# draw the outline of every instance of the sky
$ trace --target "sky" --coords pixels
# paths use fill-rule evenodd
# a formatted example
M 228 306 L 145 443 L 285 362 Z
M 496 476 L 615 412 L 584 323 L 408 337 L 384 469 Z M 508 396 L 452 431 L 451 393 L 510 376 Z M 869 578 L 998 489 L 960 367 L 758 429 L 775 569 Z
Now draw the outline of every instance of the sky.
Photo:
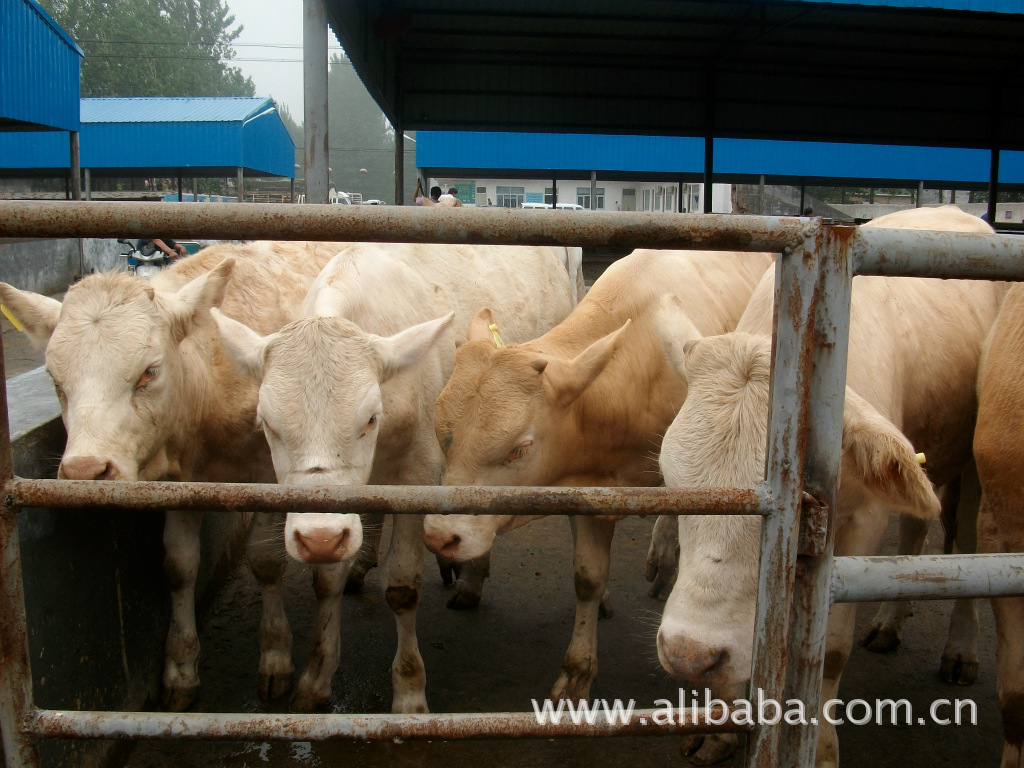
M 302 0 L 227 0 L 226 4 L 236 19 L 235 26 L 242 25 L 244 30 L 235 42 L 236 58 L 231 62 L 254 81 L 256 96 L 271 96 L 279 103 L 287 106 L 294 120 L 301 124 L 303 120 L 302 43 Z M 342 51 L 334 34 L 330 31 L 328 41 L 328 54 L 332 55 Z

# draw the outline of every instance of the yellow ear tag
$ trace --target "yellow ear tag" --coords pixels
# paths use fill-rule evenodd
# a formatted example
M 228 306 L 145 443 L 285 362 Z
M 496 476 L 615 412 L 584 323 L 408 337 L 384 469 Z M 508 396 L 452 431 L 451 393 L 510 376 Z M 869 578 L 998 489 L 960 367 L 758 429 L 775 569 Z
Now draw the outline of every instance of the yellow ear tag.
M 18 332 L 24 332 L 24 329 L 14 316 L 10 312 L 6 307 L 7 306 L 0 305 L 0 310 L 3 314 L 12 324 Z
M 919 465 L 924 465 L 926 462 L 926 455 L 922 452 L 918 452 L 915 456 L 916 460 Z
M 497 325 L 493 323 L 489 325 L 489 330 L 491 331 L 495 346 L 500 348 L 505 346 L 499 335 Z

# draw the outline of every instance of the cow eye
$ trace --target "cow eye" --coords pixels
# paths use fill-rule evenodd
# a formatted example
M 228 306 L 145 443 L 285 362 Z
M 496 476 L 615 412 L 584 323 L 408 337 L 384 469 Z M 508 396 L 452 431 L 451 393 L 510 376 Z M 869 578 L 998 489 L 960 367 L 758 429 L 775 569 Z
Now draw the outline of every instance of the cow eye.
M 532 445 L 533 440 L 528 440 L 518 445 L 507 454 L 505 458 L 505 463 L 510 464 L 526 455 Z
M 136 389 L 140 389 L 145 387 L 158 376 L 160 370 L 158 366 L 152 366 L 145 370 L 138 380 L 135 386 Z
M 379 422 L 380 418 L 379 414 L 374 414 L 368 419 L 367 423 L 362 432 L 360 436 L 361 437 L 371 432 L 376 426 Z

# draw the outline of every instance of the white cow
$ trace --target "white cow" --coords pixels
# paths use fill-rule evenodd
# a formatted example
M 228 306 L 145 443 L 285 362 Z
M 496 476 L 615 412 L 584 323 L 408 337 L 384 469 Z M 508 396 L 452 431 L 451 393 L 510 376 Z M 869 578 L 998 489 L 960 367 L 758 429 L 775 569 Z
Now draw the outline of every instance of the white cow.
M 434 436 L 433 404 L 452 371 L 456 343 L 480 306 L 492 306 L 476 315 L 483 332 L 512 342 L 536 337 L 564 318 L 573 307 L 567 271 L 548 247 L 354 244 L 339 253 L 316 279 L 302 307 L 304 318 L 266 337 L 214 311 L 225 345 L 259 387 L 258 422 L 268 438 L 278 482 L 304 485 L 439 484 L 444 464 L 443 455 Z M 416 640 L 415 618 L 422 578 L 422 516 L 397 515 L 382 578 L 398 627 L 398 648 L 392 668 L 394 712 L 426 712 L 425 675 Z M 285 548 L 295 560 L 328 565 L 334 607 L 325 644 L 330 654 L 310 686 L 316 702 L 327 700 L 340 653 L 338 595 L 351 562 L 361 548 L 362 528 L 358 514 L 288 513 L 284 531 Z
M 456 354 L 455 369 L 435 408 L 437 436 L 446 453 L 446 485 L 654 486 L 661 482 L 655 459 L 662 434 L 685 396 L 685 382 L 672 368 L 659 346 L 654 311 L 666 290 L 678 293 L 701 333 L 721 333 L 733 327 L 761 273 L 772 263 L 770 255 L 638 250 L 610 266 L 571 315 L 553 330 L 530 342 L 497 348 L 482 322 L 470 332 L 470 339 Z M 576 619 L 573 636 L 552 694 L 555 698 L 586 699 L 597 672 L 597 617 L 605 595 L 614 519 L 573 518 Z M 532 520 L 533 516 L 428 515 L 425 522 L 426 543 L 433 552 L 459 561 L 479 557 L 490 550 L 494 536 Z
M 208 308 L 219 304 L 225 312 L 269 333 L 292 320 L 310 284 L 341 243 L 255 243 L 213 246 L 162 271 L 149 283 L 120 271 L 89 276 L 70 288 L 63 303 L 0 283 L 0 300 L 15 314 L 36 346 L 46 350 L 46 366 L 55 384 L 69 438 L 57 476 L 70 479 L 273 482 L 273 471 L 265 439 L 252 430 L 257 390 L 223 354 Z M 199 528 L 202 513 L 167 511 L 164 533 L 165 569 L 171 590 L 172 618 L 167 638 L 163 697 L 165 706 L 176 711 L 190 706 L 198 691 L 199 646 L 194 617 L 194 591 L 199 563 Z M 263 589 L 264 616 L 261 628 L 260 693 L 265 697 L 283 694 L 291 684 L 291 639 L 278 585 L 283 561 L 250 538 L 249 560 Z
M 976 404 L 974 384 L 982 344 L 996 314 L 1006 286 L 998 283 L 910 278 L 857 277 L 854 281 L 844 424 L 842 477 L 837 497 L 835 555 L 874 555 L 893 511 L 905 514 L 922 534 L 941 506 L 931 486 L 952 482 L 969 462 Z M 663 325 L 675 363 L 690 383 L 688 397 L 664 439 L 660 463 L 669 487 L 755 486 L 763 479 L 768 399 L 773 276 L 765 275 L 734 333 L 680 345 L 674 339 L 670 305 Z M 724 697 L 737 697 L 749 677 L 757 580 L 760 517 L 680 516 L 678 525 L 680 549 L 678 578 L 667 603 L 658 635 L 658 654 L 664 668 L 688 682 L 711 687 Z M 834 697 L 853 637 L 855 605 L 834 605 L 829 618 L 823 701 Z M 868 226 L 991 232 L 985 223 L 954 208 L 908 210 L 875 220 Z M 834 727 L 821 720 L 817 758 L 819 766 L 838 764 L 838 746 Z M 971 640 L 952 637 L 945 653 L 977 659 Z M 720 743 L 697 755 L 703 762 L 722 756 Z M 925 469 L 914 458 L 918 450 L 927 456 Z

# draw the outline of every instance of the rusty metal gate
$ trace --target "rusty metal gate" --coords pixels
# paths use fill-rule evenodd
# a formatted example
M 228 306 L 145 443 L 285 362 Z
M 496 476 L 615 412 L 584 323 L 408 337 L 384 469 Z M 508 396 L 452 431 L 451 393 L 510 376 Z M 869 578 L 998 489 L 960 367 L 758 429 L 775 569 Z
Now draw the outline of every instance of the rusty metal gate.
M 569 212 L 532 213 L 508 210 L 270 205 L 0 202 L 0 237 L 142 237 L 156 230 L 174 238 L 279 239 L 642 247 L 777 252 L 780 256 L 776 270 L 776 309 L 766 480 L 755 489 L 540 489 L 420 487 L 304 487 L 155 482 L 24 480 L 13 476 L 5 383 L 0 392 L 0 482 L 4 482 L 0 518 L 0 724 L 8 768 L 39 767 L 38 740 L 47 738 L 340 739 L 536 737 L 749 731 L 746 766 L 813 766 L 817 733 L 814 725 L 745 726 L 722 721 L 716 709 L 684 712 L 678 722 L 655 725 L 652 710 L 635 710 L 627 724 L 539 724 L 534 713 L 395 715 L 270 715 L 61 711 L 38 709 L 33 700 L 16 515 L 22 507 L 160 509 L 323 510 L 355 505 L 364 510 L 401 514 L 421 512 L 508 514 L 525 503 L 547 514 L 756 514 L 764 517 L 751 687 L 776 701 L 800 699 L 810 712 L 819 709 L 827 611 L 832 602 L 1024 594 L 1024 555 L 969 555 L 908 558 L 832 558 L 832 516 L 839 468 L 851 290 L 853 274 L 1024 280 L 1024 239 L 1008 236 L 827 226 L 814 219 L 696 214 L 617 213 L 582 216 Z

